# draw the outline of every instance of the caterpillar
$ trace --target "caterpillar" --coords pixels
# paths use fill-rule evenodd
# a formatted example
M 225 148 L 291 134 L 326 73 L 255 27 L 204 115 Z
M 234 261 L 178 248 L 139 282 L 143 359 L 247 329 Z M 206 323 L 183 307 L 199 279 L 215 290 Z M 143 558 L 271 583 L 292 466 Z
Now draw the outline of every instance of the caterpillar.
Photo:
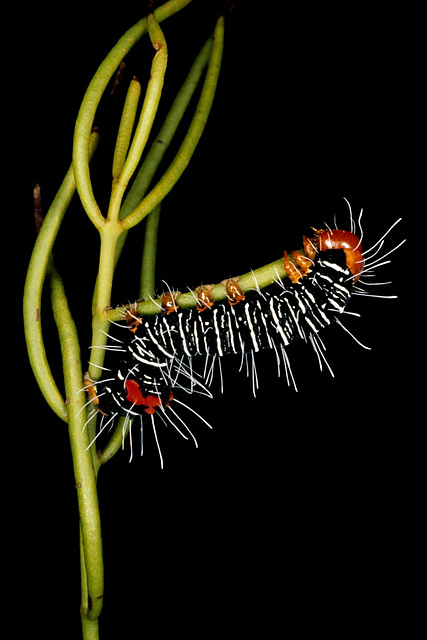
M 121 322 L 115 323 L 120 329 L 116 338 L 112 336 L 108 347 L 110 359 L 107 377 L 95 383 L 87 376 L 84 384 L 95 411 L 102 416 L 99 432 L 110 426 L 119 415 L 125 418 L 125 425 L 139 417 L 142 435 L 143 420 L 151 421 L 162 465 L 163 461 L 156 430 L 156 421 L 172 424 L 185 439 L 191 436 L 197 446 L 197 440 L 173 406 L 181 405 L 198 416 L 208 427 L 212 426 L 188 405 L 177 398 L 175 392 L 181 389 L 189 393 L 199 392 L 211 397 L 209 389 L 216 364 L 221 372 L 221 358 L 237 354 L 241 360 L 240 369 L 247 358 L 252 359 L 252 377 L 254 395 L 258 384 L 254 356 L 259 351 L 269 349 L 275 352 L 277 362 L 284 365 L 287 381 L 297 390 L 286 349 L 293 341 L 302 340 L 312 345 L 320 362 L 328 366 L 319 332 L 335 322 L 348 332 L 340 320 L 353 294 L 367 294 L 360 279 L 385 263 L 384 259 L 391 251 L 379 257 L 385 238 L 398 221 L 367 252 L 362 250 L 362 232 L 359 214 L 359 234 L 351 217 L 351 231 L 338 229 L 315 230 L 312 238 L 303 237 L 303 251 L 284 252 L 283 265 L 288 277 L 276 281 L 271 287 L 244 292 L 240 289 L 238 277 L 223 281 L 228 298 L 221 302 L 213 302 L 211 292 L 214 285 L 202 285 L 195 290 L 197 304 L 192 308 L 180 309 L 177 300 L 181 292 L 170 290 L 161 297 L 161 311 L 156 315 L 140 316 L 134 306 L 130 306 Z M 193 359 L 204 360 L 203 373 L 195 373 Z

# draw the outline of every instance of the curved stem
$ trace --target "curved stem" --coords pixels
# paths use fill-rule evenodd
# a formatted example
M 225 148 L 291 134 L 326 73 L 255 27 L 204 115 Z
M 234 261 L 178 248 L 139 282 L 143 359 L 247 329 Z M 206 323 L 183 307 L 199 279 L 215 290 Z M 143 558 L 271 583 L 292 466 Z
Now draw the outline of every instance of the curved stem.
M 125 217 L 141 200 L 163 156 L 173 137 L 184 114 L 202 74 L 208 62 L 212 46 L 212 37 L 210 37 L 196 58 L 182 86 L 175 99 L 171 108 L 138 173 L 120 212 L 120 218 Z M 155 268 L 157 245 L 157 234 L 160 212 L 160 203 L 147 218 L 141 272 L 140 297 L 146 299 L 154 295 Z M 120 448 L 129 430 L 129 423 L 123 435 L 124 421 L 120 419 L 104 450 L 100 453 L 99 460 L 100 464 L 107 462 Z M 109 319 L 104 314 L 96 316 L 95 305 L 94 310 L 93 345 L 103 346 L 107 339 Z M 93 364 L 89 367 L 89 373 L 93 380 L 100 378 L 100 370 L 97 366 L 102 366 L 105 353 L 103 349 L 95 350 L 91 359 Z M 117 238 L 116 254 L 115 259 L 116 263 L 125 239 L 125 232 Z M 95 299 L 97 299 L 98 283 L 96 287 Z M 99 305 L 98 312 L 102 311 Z
M 84 394 L 80 392 L 83 378 L 78 337 L 76 327 L 70 312 L 62 281 L 54 266 L 50 270 L 51 298 L 53 312 L 59 334 L 63 363 L 65 388 L 67 397 L 68 425 L 81 525 L 82 541 L 84 550 L 85 566 L 87 581 L 87 601 L 82 603 L 82 613 L 90 620 L 96 619 L 101 612 L 103 595 L 103 564 L 100 519 L 96 485 L 96 474 L 90 449 L 88 432 L 85 428 L 86 415 Z
M 212 46 L 212 38 L 210 37 L 205 44 L 196 58 L 165 119 L 143 162 L 123 203 L 120 213 L 120 219 L 124 218 L 135 209 L 142 200 L 166 151 L 172 140 L 189 104 L 208 61 Z
M 152 62 L 150 76 L 137 128 L 124 165 L 117 179 L 113 181 L 113 185 L 109 210 L 107 218 L 117 220 L 119 216 L 120 207 L 125 190 L 139 162 L 150 133 L 161 97 L 168 57 L 166 41 L 162 32 L 152 12 L 147 18 L 148 30 L 153 47 L 157 51 Z
M 114 154 L 112 171 L 113 181 L 117 180 L 122 172 L 128 151 L 131 138 L 141 91 L 141 83 L 134 77 L 129 86 L 123 110 L 116 142 Z
M 208 62 L 212 46 L 212 37 L 210 37 L 197 56 L 164 121 L 143 162 L 137 173 L 121 207 L 119 216 L 122 220 L 139 205 L 144 197 L 165 153 L 171 142 L 182 119 Z M 116 263 L 119 258 L 127 236 L 126 230 L 118 240 L 116 256 Z
M 167 149 L 171 142 L 182 119 L 209 60 L 212 44 L 212 36 L 206 42 L 197 56 L 183 84 L 175 98 L 163 124 L 151 146 L 140 168 L 137 173 L 121 207 L 119 216 L 121 220 L 132 212 L 142 200 Z M 117 238 L 115 261 L 116 265 L 119 258 L 127 237 L 127 231 L 125 231 Z M 98 281 L 95 286 L 93 314 L 95 314 L 95 306 L 97 297 Z
M 66 211 L 75 192 L 75 181 L 72 167 L 70 167 L 45 217 L 38 234 L 30 261 L 26 278 L 23 301 L 24 323 L 26 341 L 31 366 L 40 389 L 46 400 L 55 413 L 64 421 L 68 420 L 67 410 L 63 399 L 53 378 L 46 354 L 44 345 L 41 321 L 41 304 L 42 292 L 51 253 L 59 229 Z M 91 158 L 96 148 L 99 138 L 98 133 L 92 133 L 90 138 L 89 159 Z
M 221 15 L 217 22 L 213 37 L 213 43 L 205 79 L 200 98 L 193 118 L 185 138 L 175 158 L 163 176 L 152 190 L 132 212 L 123 219 L 123 229 L 128 230 L 137 224 L 154 209 L 154 208 L 169 192 L 181 176 L 188 164 L 193 154 L 203 132 L 213 101 L 218 80 L 222 56 L 224 35 L 224 19 Z
M 112 434 L 107 444 L 103 450 L 99 455 L 99 462 L 101 466 L 113 457 L 122 446 L 124 439 L 127 437 L 132 421 L 122 417 L 119 418 Z
M 82 102 L 77 119 L 74 133 L 73 152 L 73 164 L 77 187 L 84 209 L 96 228 L 100 228 L 104 224 L 105 220 L 96 201 L 92 187 L 89 168 L 89 141 L 96 112 L 102 96 L 111 78 L 123 59 L 147 31 L 147 19 L 143 18 L 125 33 L 102 62 L 89 85 Z M 191 2 L 191 0 L 170 0 L 153 12 L 157 21 L 160 22 L 178 11 Z

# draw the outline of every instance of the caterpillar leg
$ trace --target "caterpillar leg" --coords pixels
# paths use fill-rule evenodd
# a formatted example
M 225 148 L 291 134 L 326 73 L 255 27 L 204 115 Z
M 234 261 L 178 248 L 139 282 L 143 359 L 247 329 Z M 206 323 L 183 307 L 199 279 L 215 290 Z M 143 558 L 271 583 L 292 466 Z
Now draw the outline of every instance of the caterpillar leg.
M 234 277 L 222 281 L 221 283 L 226 289 L 227 296 L 229 304 L 233 306 L 236 304 L 245 300 L 245 295 L 244 293 L 238 284 L 239 277 Z
M 214 304 L 211 293 L 214 286 L 213 284 L 209 285 L 203 285 L 196 287 L 195 291 L 197 294 L 197 311 L 202 312 L 209 308 L 211 308 Z
M 90 401 L 95 407 L 98 412 L 104 415 L 107 415 L 100 409 L 99 404 L 100 404 L 99 397 L 97 391 L 97 387 L 94 380 L 93 381 L 88 372 L 84 373 L 84 388 L 88 396 Z

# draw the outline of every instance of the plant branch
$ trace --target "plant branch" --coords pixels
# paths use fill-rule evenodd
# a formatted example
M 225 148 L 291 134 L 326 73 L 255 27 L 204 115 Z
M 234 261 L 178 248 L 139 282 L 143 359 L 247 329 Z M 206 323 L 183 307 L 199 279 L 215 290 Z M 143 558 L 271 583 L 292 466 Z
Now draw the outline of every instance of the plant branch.
M 243 292 L 265 288 L 279 279 L 282 279 L 288 276 L 283 265 L 283 258 L 280 259 L 237 277 L 239 286 Z M 155 315 L 161 312 L 160 300 L 155 301 L 148 301 L 139 302 L 137 307 L 138 311 L 141 315 Z M 197 304 L 197 291 L 191 291 L 193 292 L 183 293 L 176 298 L 177 305 L 181 308 L 194 308 Z M 226 287 L 221 282 L 214 285 L 211 293 L 213 301 L 218 302 L 225 300 L 227 297 Z M 106 315 L 110 321 L 118 321 L 122 319 L 127 307 L 124 306 L 109 310 Z
M 122 223 L 119 219 L 119 215 L 122 198 L 128 183 L 136 168 L 150 133 L 160 99 L 162 90 L 167 61 L 167 48 L 165 39 L 153 13 L 150 13 L 147 19 L 147 25 L 150 38 L 156 53 L 153 59 L 150 76 L 140 117 L 136 131 L 127 156 L 119 176 L 113 183 L 107 220 L 98 228 L 100 233 L 101 245 L 99 267 L 94 297 L 94 305 L 92 345 L 99 348 L 105 343 L 108 330 L 108 321 L 103 314 L 111 303 L 111 291 L 116 261 L 117 243 L 123 231 Z M 102 348 L 94 349 L 94 355 L 89 371 L 91 377 L 95 380 L 99 378 L 104 356 Z
M 117 423 L 107 444 L 103 450 L 99 455 L 99 462 L 101 466 L 113 457 L 122 446 L 124 441 L 128 434 L 133 421 L 123 417 L 119 417 Z
M 42 292 L 51 253 L 59 229 L 66 211 L 75 192 L 75 184 L 73 170 L 71 165 L 47 213 L 39 230 L 28 268 L 24 291 L 23 306 L 25 335 L 30 363 L 36 379 L 41 391 L 49 405 L 62 420 L 67 421 L 67 411 L 63 399 L 53 378 L 46 354 L 43 339 L 41 319 L 41 312 Z M 89 159 L 91 158 L 96 148 L 99 138 L 98 133 L 92 133 L 89 146 Z
M 152 62 L 150 76 L 137 128 L 126 159 L 119 176 L 113 181 L 113 185 L 108 216 L 108 220 L 118 220 L 120 208 L 125 189 L 136 169 L 150 134 L 159 103 L 163 87 L 168 55 L 166 41 L 153 13 L 147 17 L 148 31 L 153 47 L 156 51 Z
M 88 432 L 86 428 L 85 396 L 80 392 L 83 378 L 79 342 L 76 327 L 70 312 L 62 281 L 53 265 L 49 269 L 52 308 L 59 335 L 63 362 L 65 389 L 66 390 L 69 433 L 80 517 L 87 589 L 83 593 L 84 599 L 80 613 L 90 620 L 95 620 L 101 612 L 103 599 L 103 564 L 100 519 L 96 485 L 96 471 L 93 463 Z
M 197 56 L 183 84 L 175 98 L 162 126 L 159 131 L 134 179 L 130 188 L 122 204 L 119 217 L 123 219 L 139 205 L 144 197 L 166 151 L 170 144 L 183 117 L 208 62 L 212 46 L 212 37 L 210 37 Z M 116 263 L 120 255 L 127 237 L 127 232 L 124 232 L 118 240 L 116 255 Z
M 129 86 L 123 110 L 116 142 L 114 154 L 112 171 L 113 181 L 117 181 L 122 172 L 128 152 L 137 110 L 139 100 L 141 92 L 141 83 L 134 77 Z
M 206 42 L 197 56 L 165 119 L 142 164 L 135 177 L 121 208 L 119 216 L 121 220 L 133 211 L 142 200 L 168 147 L 171 142 L 182 119 L 209 60 L 212 47 L 212 35 Z M 119 235 L 116 248 L 115 263 L 116 265 L 127 237 L 126 231 Z M 97 298 L 98 282 L 99 277 L 95 286 L 93 314 L 95 314 L 95 307 Z
M 123 229 L 128 230 L 137 224 L 154 209 L 157 204 L 162 201 L 179 179 L 187 166 L 193 154 L 203 132 L 213 102 L 221 65 L 224 35 L 224 19 L 222 15 L 218 20 L 214 31 L 212 48 L 205 79 L 200 98 L 193 118 L 185 138 L 173 161 L 162 177 L 152 190 L 132 212 L 123 219 Z
M 75 126 L 73 148 L 73 163 L 77 189 L 84 208 L 89 218 L 98 229 L 106 222 L 102 214 L 94 195 L 91 182 L 89 166 L 89 141 L 96 112 L 103 94 L 111 78 L 123 59 L 147 31 L 147 18 L 143 18 L 126 32 L 120 39 L 102 62 L 89 85 L 82 101 Z M 192 0 L 170 0 L 154 11 L 156 21 L 160 22 L 169 17 L 190 3 Z
M 155 296 L 155 276 L 157 245 L 157 239 L 159 222 L 161 205 L 160 204 L 147 216 L 142 260 L 140 284 L 140 292 L 139 297 L 143 300 L 147 300 Z
M 93 309 L 92 334 L 92 346 L 91 363 L 89 367 L 89 374 L 93 380 L 98 380 L 99 378 L 105 355 L 102 346 L 105 345 L 109 328 L 109 322 L 105 314 L 110 306 L 112 284 L 115 266 L 115 259 L 117 242 L 122 232 L 121 221 L 106 221 L 105 225 L 99 229 L 101 240 L 101 244 L 99 266 L 94 296 Z
M 89 598 L 87 578 L 86 563 L 82 532 L 81 523 L 79 528 L 80 548 L 80 557 L 81 579 L 81 606 L 80 610 L 81 618 L 83 640 L 99 640 L 99 631 L 98 618 L 91 620 L 87 617 L 86 612 L 88 610 L 89 602 Z

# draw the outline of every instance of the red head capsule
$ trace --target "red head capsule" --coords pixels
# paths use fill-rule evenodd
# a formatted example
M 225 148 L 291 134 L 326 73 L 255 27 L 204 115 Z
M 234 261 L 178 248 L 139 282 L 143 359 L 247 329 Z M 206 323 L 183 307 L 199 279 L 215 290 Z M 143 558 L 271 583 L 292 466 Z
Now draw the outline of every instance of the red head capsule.
M 351 273 L 355 276 L 354 281 L 356 282 L 359 278 L 363 269 L 364 264 L 363 260 L 361 243 L 358 237 L 352 233 L 344 230 L 331 230 L 323 231 L 318 231 L 317 242 L 319 251 L 324 251 L 332 249 L 342 249 L 346 255 L 346 264 Z

